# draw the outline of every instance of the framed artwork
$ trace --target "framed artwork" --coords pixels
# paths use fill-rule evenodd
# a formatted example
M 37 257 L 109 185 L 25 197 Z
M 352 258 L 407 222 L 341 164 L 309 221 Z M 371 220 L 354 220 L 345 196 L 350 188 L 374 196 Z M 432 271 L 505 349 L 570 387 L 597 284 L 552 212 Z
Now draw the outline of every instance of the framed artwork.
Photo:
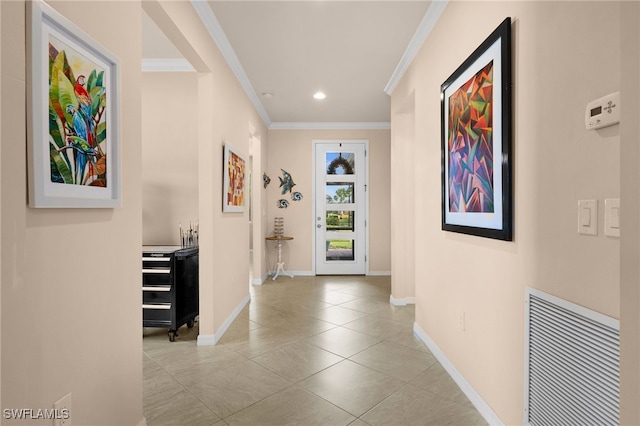
M 442 230 L 503 240 L 512 241 L 512 233 L 511 136 L 512 121 L 511 102 L 511 21 L 508 17 L 464 62 L 441 86 L 442 198 Z
M 121 203 L 121 177 L 119 99 L 119 66 L 117 58 L 74 24 L 45 3 L 36 0 L 28 2 L 28 63 L 29 141 L 28 145 L 29 163 L 29 206 L 39 208 L 108 208 L 119 207 Z
M 223 183 L 223 212 L 243 212 L 245 208 L 245 186 L 246 164 L 244 158 L 237 153 L 229 144 L 224 144 Z

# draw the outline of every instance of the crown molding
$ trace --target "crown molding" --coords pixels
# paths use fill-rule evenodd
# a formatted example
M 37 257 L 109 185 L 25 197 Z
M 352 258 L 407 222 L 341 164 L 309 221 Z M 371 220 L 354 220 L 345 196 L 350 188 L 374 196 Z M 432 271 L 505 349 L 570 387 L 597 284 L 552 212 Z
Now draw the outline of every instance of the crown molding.
M 272 122 L 268 129 L 273 130 L 387 130 L 391 128 L 391 122 Z
M 227 63 L 236 77 L 266 126 L 271 126 L 271 120 L 254 90 L 247 75 L 220 24 L 213 12 L 205 0 L 191 0 L 191 4 L 212 38 L 220 50 Z
M 186 59 L 182 58 L 177 58 L 173 59 L 142 59 L 142 72 L 195 72 L 194 68 Z
M 396 86 L 412 62 L 421 46 L 435 26 L 437 21 L 448 4 L 448 0 L 438 0 L 432 2 L 405 51 L 388 82 L 385 87 L 384 92 L 391 96 Z

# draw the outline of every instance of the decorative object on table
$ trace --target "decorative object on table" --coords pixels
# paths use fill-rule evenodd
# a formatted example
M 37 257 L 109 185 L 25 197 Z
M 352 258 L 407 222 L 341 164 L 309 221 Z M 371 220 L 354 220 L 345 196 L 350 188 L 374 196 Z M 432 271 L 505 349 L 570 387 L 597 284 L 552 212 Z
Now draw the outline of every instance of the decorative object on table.
M 282 192 L 283 196 L 286 192 L 291 192 L 292 188 L 292 187 L 296 185 L 293 181 L 292 176 L 286 171 L 282 169 L 281 170 L 283 174 L 283 177 L 279 177 L 280 183 L 280 187 L 282 188 Z
M 189 228 L 183 229 L 182 224 L 180 224 L 180 240 L 182 248 L 194 248 L 199 246 L 199 224 L 197 220 L 194 224 L 190 222 Z
M 291 199 L 294 201 L 300 201 L 303 197 L 301 193 L 299 192 L 293 192 L 291 195 Z
M 263 185 L 265 190 L 271 181 L 270 177 L 265 173 L 263 173 Z
M 229 144 L 224 144 L 223 183 L 223 212 L 243 212 L 245 208 L 245 202 L 244 198 L 245 192 L 245 182 L 246 164 L 244 158 Z
M 278 201 L 278 208 L 287 208 L 289 206 L 289 202 L 285 199 L 281 199 L 279 200 Z
M 41 0 L 28 1 L 28 63 L 29 141 L 28 145 L 29 165 L 29 206 L 40 208 L 108 208 L 119 207 L 121 203 L 119 88 L 119 64 L 117 58 L 77 26 Z
M 282 217 L 275 217 L 274 220 L 274 236 L 276 237 L 280 237 L 284 236 L 284 218 Z
M 512 210 L 511 161 L 510 157 L 512 113 L 511 108 L 512 85 L 511 76 L 511 21 L 508 17 L 500 25 L 441 86 L 442 140 L 442 229 L 450 231 L 503 240 L 512 241 Z

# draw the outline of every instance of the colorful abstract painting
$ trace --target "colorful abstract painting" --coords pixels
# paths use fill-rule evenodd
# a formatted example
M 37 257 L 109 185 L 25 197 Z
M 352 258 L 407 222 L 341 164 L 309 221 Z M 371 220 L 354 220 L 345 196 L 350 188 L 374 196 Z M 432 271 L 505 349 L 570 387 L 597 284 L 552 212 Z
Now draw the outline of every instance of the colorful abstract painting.
M 50 175 L 51 182 L 61 184 L 106 187 L 108 179 L 107 154 L 107 92 L 104 79 L 105 71 L 89 59 L 53 36 L 49 36 L 49 129 Z
M 449 208 L 451 212 L 494 212 L 493 155 L 493 122 L 492 118 L 493 102 L 493 60 L 455 91 L 449 100 L 448 148 L 449 154 Z
M 512 187 L 511 183 L 512 163 L 510 158 L 512 119 L 511 104 L 512 83 L 511 72 L 511 20 L 507 17 L 454 72 L 441 86 L 441 132 L 442 230 L 510 241 L 512 240 Z
M 245 160 L 232 149 L 229 145 L 225 145 L 224 157 L 225 167 L 225 172 L 224 181 L 225 189 L 223 211 L 244 211 L 245 179 Z

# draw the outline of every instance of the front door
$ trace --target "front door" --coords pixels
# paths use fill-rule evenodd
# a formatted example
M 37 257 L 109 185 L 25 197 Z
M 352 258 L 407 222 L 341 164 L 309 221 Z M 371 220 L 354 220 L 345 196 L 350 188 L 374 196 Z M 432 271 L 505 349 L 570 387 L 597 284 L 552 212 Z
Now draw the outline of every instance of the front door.
M 315 141 L 315 213 L 314 217 L 315 235 L 315 270 L 318 275 L 366 274 L 366 211 L 367 203 L 366 190 L 367 180 L 366 141 Z

